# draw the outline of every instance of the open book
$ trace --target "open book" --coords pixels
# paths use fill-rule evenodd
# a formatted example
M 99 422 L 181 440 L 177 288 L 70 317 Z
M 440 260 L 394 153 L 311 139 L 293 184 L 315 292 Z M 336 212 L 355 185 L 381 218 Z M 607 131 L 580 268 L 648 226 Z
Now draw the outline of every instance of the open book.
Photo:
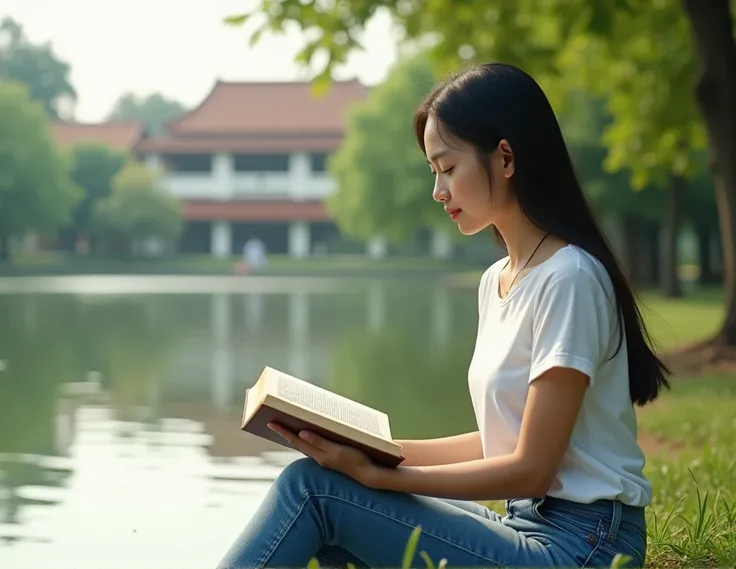
M 302 430 L 310 430 L 330 440 L 355 447 L 364 451 L 377 463 L 390 467 L 396 467 L 402 462 L 401 445 L 392 440 L 388 418 L 386 414 L 267 366 L 253 387 L 247 390 L 245 400 L 241 430 L 290 448 L 291 444 L 267 426 L 269 422 L 275 422 L 296 433 Z

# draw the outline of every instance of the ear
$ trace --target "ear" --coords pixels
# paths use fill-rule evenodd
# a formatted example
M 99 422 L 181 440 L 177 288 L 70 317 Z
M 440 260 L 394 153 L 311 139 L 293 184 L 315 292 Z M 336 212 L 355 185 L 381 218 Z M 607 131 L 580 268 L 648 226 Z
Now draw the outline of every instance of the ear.
M 498 152 L 505 178 L 509 179 L 509 178 L 513 177 L 515 170 L 514 154 L 510 145 L 506 139 L 502 139 L 498 146 Z

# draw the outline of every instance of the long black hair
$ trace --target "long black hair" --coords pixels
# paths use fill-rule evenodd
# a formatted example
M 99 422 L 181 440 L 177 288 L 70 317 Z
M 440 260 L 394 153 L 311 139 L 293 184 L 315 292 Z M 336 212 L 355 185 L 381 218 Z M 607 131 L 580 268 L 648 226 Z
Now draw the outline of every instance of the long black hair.
M 514 154 L 513 194 L 522 211 L 535 225 L 568 243 L 578 246 L 599 260 L 606 270 L 613 284 L 619 317 L 619 341 L 617 351 L 622 347 L 624 332 L 626 337 L 631 402 L 643 406 L 657 397 L 662 387 L 670 387 L 667 376 L 671 373 L 651 348 L 651 340 L 631 287 L 611 248 L 593 215 L 578 178 L 553 109 L 540 86 L 525 72 L 511 65 L 494 63 L 476 66 L 460 72 L 435 88 L 417 109 L 414 119 L 416 140 L 424 152 L 424 131 L 430 114 L 450 134 L 473 145 L 491 176 L 487 158 L 503 138 L 508 141 Z M 498 230 L 494 228 L 501 245 L 505 246 Z

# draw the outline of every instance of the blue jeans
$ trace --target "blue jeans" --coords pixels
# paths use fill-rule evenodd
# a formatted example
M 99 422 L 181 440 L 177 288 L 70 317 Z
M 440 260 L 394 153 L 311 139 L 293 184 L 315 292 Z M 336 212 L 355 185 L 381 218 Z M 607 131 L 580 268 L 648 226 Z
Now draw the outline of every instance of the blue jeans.
M 481 566 L 540 567 L 608 567 L 617 553 L 629 556 L 634 567 L 643 567 L 646 553 L 646 523 L 643 508 L 634 508 L 615 501 L 581 504 L 553 498 L 508 500 L 504 517 L 475 502 L 455 501 L 370 489 L 344 475 L 321 467 L 313 459 L 303 458 L 288 465 L 273 484 L 259 509 L 219 565 L 219 569 L 282 568 L 304 567 L 315 556 L 323 567 L 341 567 L 351 562 L 357 567 L 399 568 L 410 533 L 418 525 L 421 529 L 414 566 L 425 566 L 418 553 L 425 550 L 435 564 L 446 558 L 448 568 Z

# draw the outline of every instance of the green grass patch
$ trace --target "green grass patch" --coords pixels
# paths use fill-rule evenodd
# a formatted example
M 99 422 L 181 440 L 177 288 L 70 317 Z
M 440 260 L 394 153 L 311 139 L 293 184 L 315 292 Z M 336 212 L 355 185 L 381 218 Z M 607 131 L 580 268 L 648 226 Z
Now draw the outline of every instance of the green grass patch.
M 648 455 L 647 473 L 654 487 L 653 503 L 649 510 L 649 546 L 648 565 L 652 567 L 736 567 L 736 379 L 721 376 L 699 379 L 679 379 L 674 382 L 672 391 L 654 405 L 640 413 L 640 428 L 662 440 L 662 445 Z
M 722 290 L 708 288 L 694 291 L 683 298 L 677 299 L 665 298 L 660 294 L 652 292 L 644 292 L 640 293 L 641 307 L 649 331 L 661 349 L 668 349 L 683 344 L 706 338 L 716 332 L 722 321 L 724 314 L 724 302 Z

